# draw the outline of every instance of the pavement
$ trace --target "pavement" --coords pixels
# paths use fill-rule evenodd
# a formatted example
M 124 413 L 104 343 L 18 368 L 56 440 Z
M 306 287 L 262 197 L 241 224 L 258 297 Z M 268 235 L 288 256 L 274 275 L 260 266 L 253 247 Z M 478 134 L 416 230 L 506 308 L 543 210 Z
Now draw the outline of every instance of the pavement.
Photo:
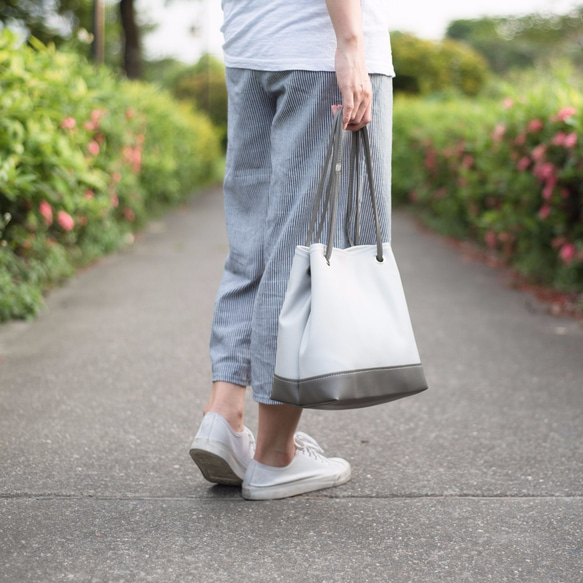
M 405 213 L 394 212 L 393 240 L 430 389 L 421 395 L 369 409 L 342 412 L 306 411 L 300 428 L 314 435 L 330 455 L 342 455 L 353 463 L 353 481 L 342 487 L 282 501 L 250 502 L 241 499 L 240 489 L 209 485 L 187 455 L 210 384 L 208 340 L 213 302 L 227 248 L 220 191 L 212 189 L 148 227 L 132 246 L 83 271 L 48 298 L 48 309 L 35 321 L 0 325 L 0 581 L 5 582 L 348 582 L 477 582 L 582 583 L 583 575 L 583 327 L 575 321 L 552 316 L 530 296 L 510 288 L 503 273 L 469 260 L 438 238 L 419 229 Z M 256 410 L 249 395 L 247 425 L 256 429 Z

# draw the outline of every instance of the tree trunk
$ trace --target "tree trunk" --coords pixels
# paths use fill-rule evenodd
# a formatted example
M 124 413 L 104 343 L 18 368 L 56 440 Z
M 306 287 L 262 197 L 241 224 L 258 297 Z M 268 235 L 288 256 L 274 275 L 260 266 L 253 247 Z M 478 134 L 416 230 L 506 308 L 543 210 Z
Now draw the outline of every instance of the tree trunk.
M 105 46 L 105 0 L 94 0 L 93 13 L 93 32 L 94 36 L 92 48 L 92 54 L 94 62 L 101 64 L 104 64 Z
M 139 34 L 139 30 L 136 22 L 134 6 L 134 0 L 120 0 L 120 5 L 121 21 L 124 33 L 124 69 L 128 78 L 133 79 L 137 79 L 141 78 L 142 72 L 141 48 Z

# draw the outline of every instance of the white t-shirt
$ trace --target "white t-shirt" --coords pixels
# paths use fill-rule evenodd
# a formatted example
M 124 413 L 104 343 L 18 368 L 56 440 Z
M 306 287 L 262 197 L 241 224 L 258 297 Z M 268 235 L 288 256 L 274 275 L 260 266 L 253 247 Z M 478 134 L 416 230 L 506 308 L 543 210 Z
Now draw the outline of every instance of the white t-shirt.
M 325 0 L 222 0 L 224 19 L 222 30 L 225 40 L 223 47 L 226 67 L 273 71 L 296 70 L 334 71 L 334 59 L 336 47 L 336 39 Z M 361 0 L 362 5 L 366 60 L 369 73 L 394 76 L 392 61 L 387 10 L 388 0 Z

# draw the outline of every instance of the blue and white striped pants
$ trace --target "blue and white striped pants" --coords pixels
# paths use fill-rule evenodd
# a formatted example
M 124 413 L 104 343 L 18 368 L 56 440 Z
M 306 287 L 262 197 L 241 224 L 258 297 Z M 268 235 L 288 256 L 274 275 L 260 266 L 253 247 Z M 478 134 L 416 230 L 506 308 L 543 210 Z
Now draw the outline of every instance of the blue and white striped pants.
M 214 381 L 224 381 L 243 386 L 252 386 L 254 400 L 260 403 L 275 404 L 270 398 L 275 362 L 278 315 L 281 309 L 296 245 L 305 243 L 313 200 L 323 164 L 332 122 L 331 105 L 342 103 L 334 72 L 296 71 L 273 72 L 228 68 L 227 72 L 228 104 L 228 144 L 224 191 L 224 199 L 229 251 L 215 305 L 210 348 Z M 390 189 L 392 98 L 392 79 L 381 75 L 372 75 L 373 97 L 373 116 L 369 128 L 383 239 L 390 241 Z M 361 198 L 361 244 L 375 243 L 373 216 L 369 203 L 366 178 Z M 343 215 L 340 210 L 335 246 L 347 246 Z M 347 176 L 343 176 L 339 209 L 346 209 Z

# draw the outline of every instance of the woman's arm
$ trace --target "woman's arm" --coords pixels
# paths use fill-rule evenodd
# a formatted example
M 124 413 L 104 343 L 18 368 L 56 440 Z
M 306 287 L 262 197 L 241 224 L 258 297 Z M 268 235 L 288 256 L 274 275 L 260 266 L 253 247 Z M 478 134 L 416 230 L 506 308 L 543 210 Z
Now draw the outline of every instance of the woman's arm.
M 372 88 L 366 65 L 364 47 L 361 0 L 325 0 L 335 32 L 337 43 L 335 62 L 337 81 L 342 95 L 343 105 L 344 129 L 355 131 L 363 127 L 371 121 L 372 95 Z

